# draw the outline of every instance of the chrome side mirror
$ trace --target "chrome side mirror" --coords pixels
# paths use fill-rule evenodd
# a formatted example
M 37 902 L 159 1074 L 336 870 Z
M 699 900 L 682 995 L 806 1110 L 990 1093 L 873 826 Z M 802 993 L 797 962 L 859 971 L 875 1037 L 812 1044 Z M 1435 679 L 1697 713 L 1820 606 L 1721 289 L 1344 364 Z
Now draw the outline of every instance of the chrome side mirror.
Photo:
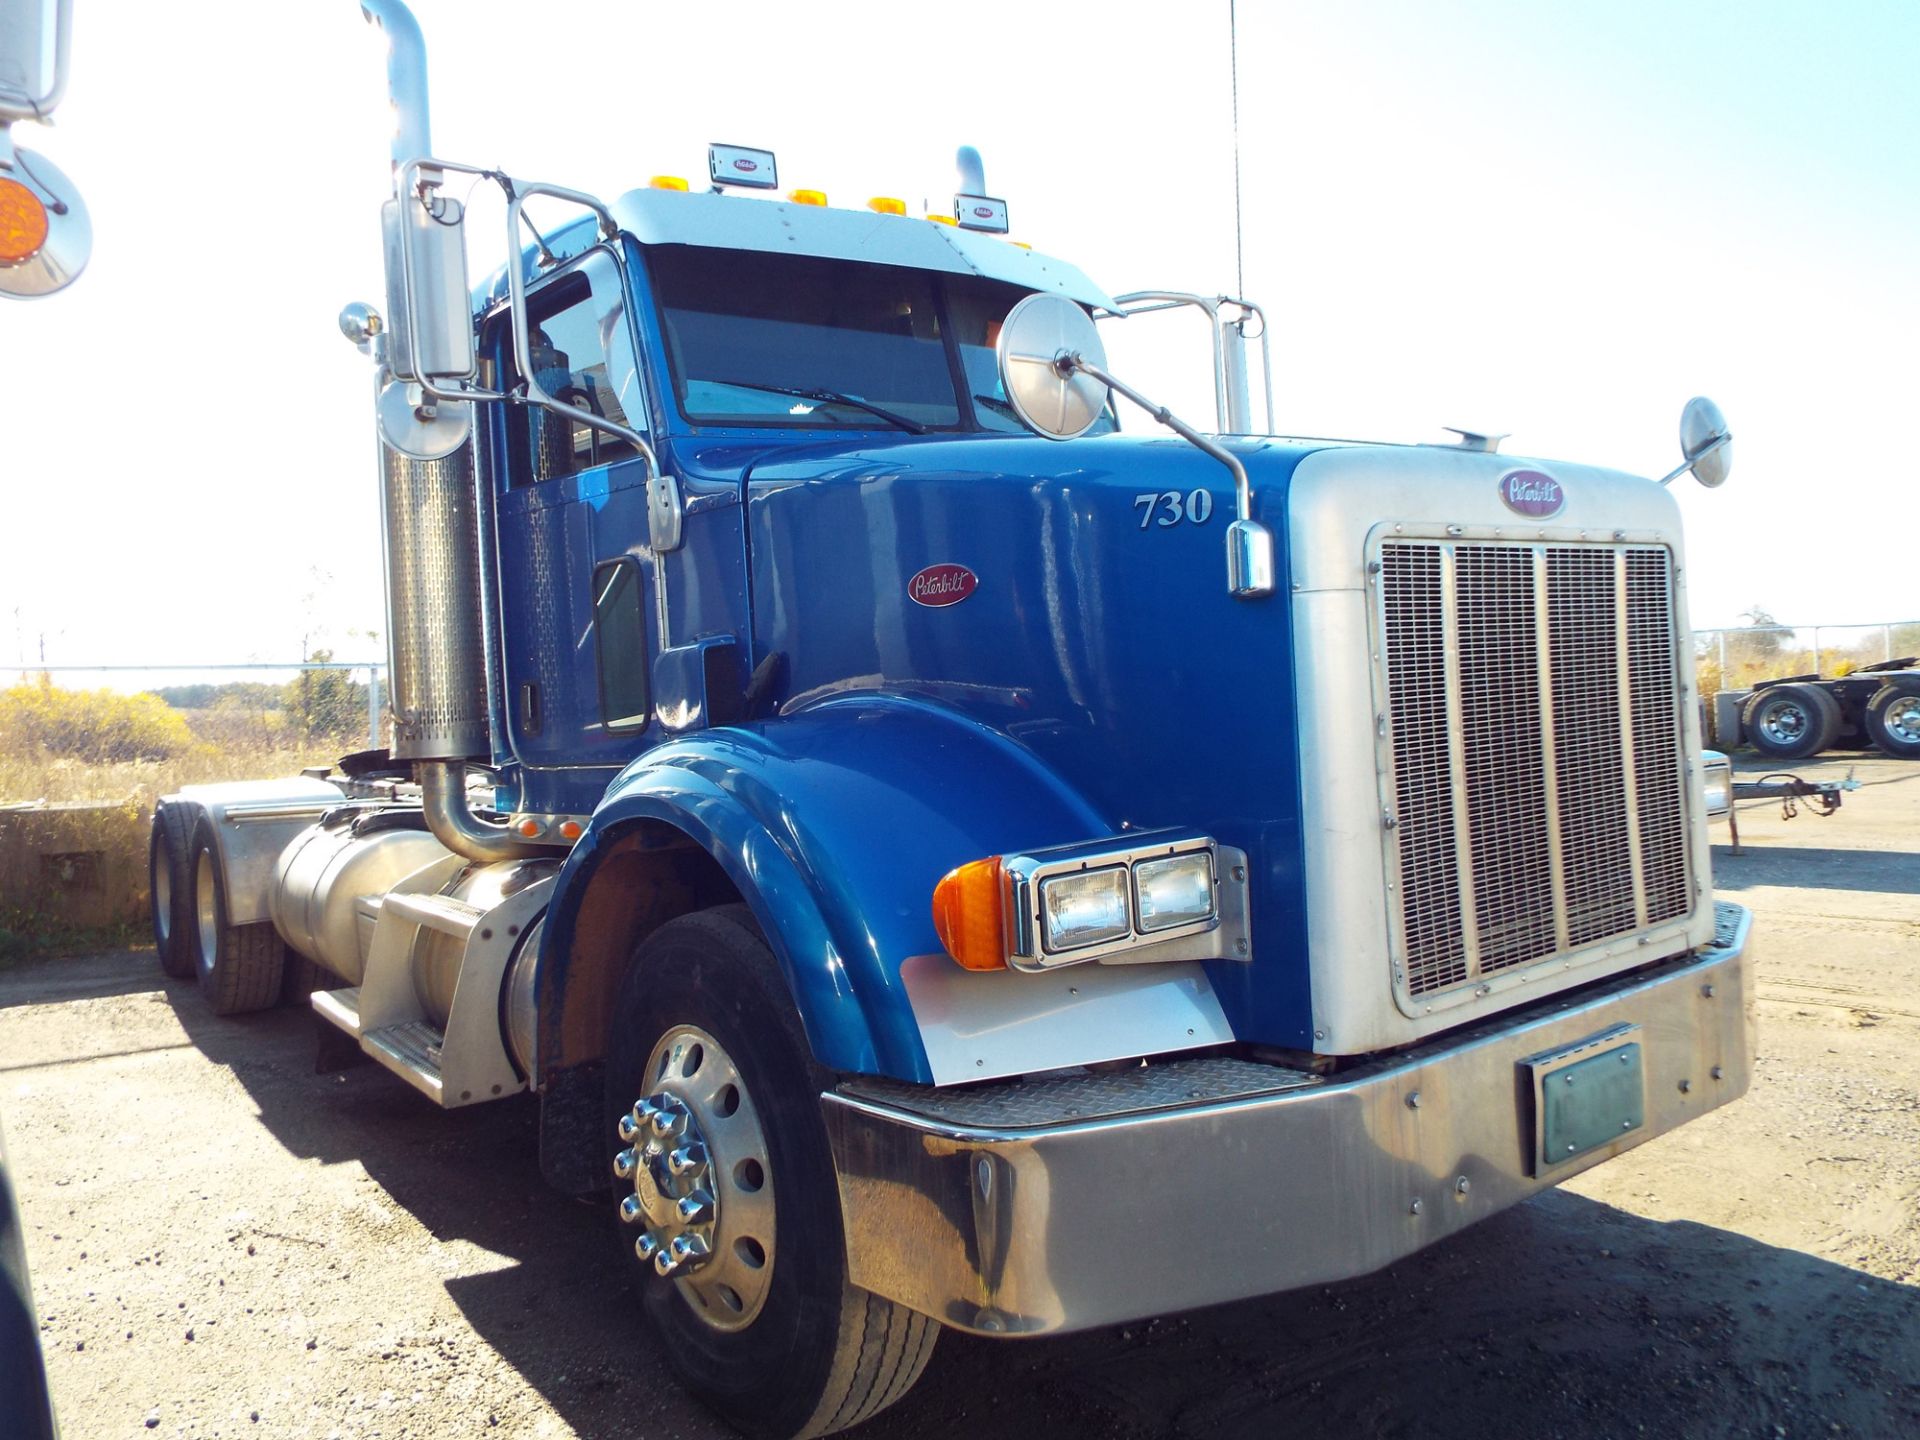
M 20 0 L 0 6 L 0 295 L 26 300 L 59 292 L 77 278 L 90 258 L 92 235 L 88 212 L 75 186 L 48 158 L 14 147 L 9 128 L 17 120 L 47 122 L 63 96 L 67 78 L 71 27 L 70 0 Z
M 1683 463 L 1659 481 L 1663 486 L 1690 469 L 1703 486 L 1714 488 L 1724 483 L 1730 470 L 1732 457 L 1732 437 L 1719 407 L 1707 397 L 1693 397 L 1684 408 L 1680 424 L 1680 435 Z
M 1274 593 L 1275 549 L 1271 532 L 1253 518 L 1250 483 L 1242 462 L 1227 449 L 1105 371 L 1106 354 L 1091 318 L 1079 305 L 1057 294 L 1035 293 L 1017 302 L 1004 320 L 996 352 L 1000 381 L 1017 418 L 1035 433 L 1060 441 L 1084 435 L 1103 411 L 1108 390 L 1118 392 L 1229 469 L 1235 480 L 1237 517 L 1227 528 L 1229 591 L 1238 598 L 1256 598 Z

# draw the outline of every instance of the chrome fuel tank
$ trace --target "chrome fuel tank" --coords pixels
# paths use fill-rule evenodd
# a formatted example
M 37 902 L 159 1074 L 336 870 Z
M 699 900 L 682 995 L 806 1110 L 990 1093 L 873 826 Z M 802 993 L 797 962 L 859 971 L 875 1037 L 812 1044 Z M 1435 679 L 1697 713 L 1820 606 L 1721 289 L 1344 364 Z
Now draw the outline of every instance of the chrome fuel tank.
M 427 865 L 448 858 L 450 852 L 420 826 L 418 811 L 398 810 L 348 815 L 302 832 L 282 852 L 276 865 L 269 900 L 270 915 L 281 937 L 291 947 L 351 985 L 361 984 L 377 908 L 359 902 L 382 896 L 400 880 Z

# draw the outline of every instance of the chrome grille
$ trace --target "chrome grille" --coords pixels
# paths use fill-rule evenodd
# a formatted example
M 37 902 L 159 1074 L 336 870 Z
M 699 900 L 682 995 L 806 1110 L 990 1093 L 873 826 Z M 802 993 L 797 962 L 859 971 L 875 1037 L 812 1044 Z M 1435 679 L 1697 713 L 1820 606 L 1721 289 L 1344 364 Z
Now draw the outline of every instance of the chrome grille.
M 1398 903 L 1397 969 L 1409 997 L 1429 996 L 1684 916 L 1690 899 L 1674 607 L 1668 554 L 1665 548 L 1395 540 L 1380 547 L 1381 642 L 1392 764 L 1388 795 Z

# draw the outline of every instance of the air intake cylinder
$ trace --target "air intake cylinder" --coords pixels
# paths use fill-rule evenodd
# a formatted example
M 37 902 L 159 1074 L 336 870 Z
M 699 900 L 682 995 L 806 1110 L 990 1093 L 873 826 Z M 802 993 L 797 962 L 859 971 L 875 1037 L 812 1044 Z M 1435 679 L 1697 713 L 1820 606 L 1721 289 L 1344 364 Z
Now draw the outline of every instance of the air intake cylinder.
M 400 761 L 487 759 L 490 751 L 482 628 L 473 445 L 470 439 L 440 458 L 422 459 L 401 452 L 384 438 L 380 439 L 392 721 L 391 754 Z

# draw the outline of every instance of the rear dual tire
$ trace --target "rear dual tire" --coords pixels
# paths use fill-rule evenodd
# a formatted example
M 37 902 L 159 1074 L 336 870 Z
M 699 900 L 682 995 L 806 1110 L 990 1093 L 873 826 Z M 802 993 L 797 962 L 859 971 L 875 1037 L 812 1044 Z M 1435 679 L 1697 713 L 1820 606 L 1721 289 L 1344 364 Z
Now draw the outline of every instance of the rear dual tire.
M 182 806 L 162 804 L 156 807 L 150 838 L 149 861 L 150 916 L 158 958 L 163 972 L 171 978 L 192 978 L 196 972 L 189 934 L 191 925 L 190 870 L 191 816 Z
M 899 1399 L 919 1379 L 940 1328 L 925 1316 L 853 1286 L 848 1279 L 838 1188 L 819 1098 L 832 1079 L 815 1065 L 777 964 L 747 909 L 733 906 L 686 915 L 659 928 L 636 952 L 619 991 L 608 1039 L 607 1158 L 635 1173 L 634 1153 L 615 1127 L 642 1100 L 665 1093 L 685 1102 L 704 1139 L 716 1202 L 709 1267 L 724 1267 L 737 1255 L 754 1255 L 766 1272 L 745 1277 L 737 1290 L 723 1286 L 724 1268 L 665 1279 L 635 1254 L 635 1240 L 654 1231 L 650 1219 L 619 1226 L 619 1243 L 640 1287 L 643 1310 L 676 1377 L 686 1389 L 747 1434 L 768 1440 L 827 1435 L 860 1423 Z M 702 1065 L 720 1065 L 743 1093 L 713 1105 L 701 1080 Z M 727 1178 L 747 1163 L 755 1167 L 752 1201 L 727 1187 Z M 706 1295 L 747 1301 L 731 1316 Z M 644 1161 L 637 1180 L 622 1180 L 623 1193 L 647 1184 Z M 684 1055 L 672 1070 L 661 1062 L 669 1055 Z M 700 1057 L 693 1036 L 714 1048 Z
M 1825 690 L 1808 683 L 1790 683 L 1765 688 L 1752 694 L 1743 708 L 1742 727 L 1748 741 L 1757 752 L 1772 759 L 1789 760 L 1809 757 L 1829 747 L 1841 732 L 1842 714 L 1838 701 Z
M 225 1016 L 260 1010 L 276 1004 L 281 994 L 287 952 L 271 921 L 230 924 L 224 872 L 213 824 L 203 816 L 194 826 L 190 851 L 189 917 L 185 940 L 202 993 L 213 1014 Z
M 1920 759 L 1920 680 L 1902 680 L 1885 683 L 1873 695 L 1864 710 L 1864 725 L 1868 738 L 1886 754 L 1900 758 Z

